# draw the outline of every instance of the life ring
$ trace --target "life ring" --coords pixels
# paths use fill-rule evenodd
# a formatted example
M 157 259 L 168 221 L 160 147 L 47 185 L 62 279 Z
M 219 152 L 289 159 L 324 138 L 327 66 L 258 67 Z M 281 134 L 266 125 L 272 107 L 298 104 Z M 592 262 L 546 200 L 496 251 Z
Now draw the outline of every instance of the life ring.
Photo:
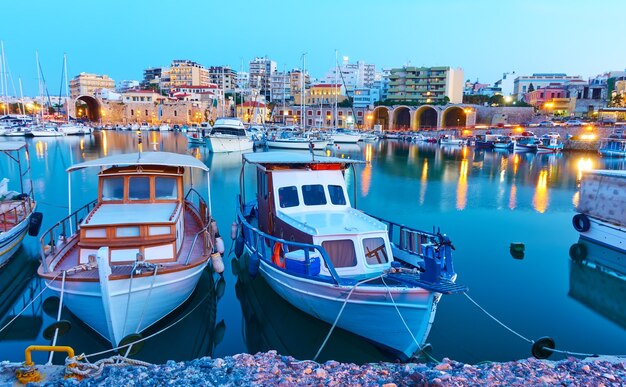
M 573 226 L 577 232 L 585 232 L 589 230 L 590 228 L 590 221 L 588 217 L 584 214 L 578 214 L 573 217 L 572 222 Z
M 272 257 L 272 262 L 277 266 L 281 268 L 285 268 L 285 261 L 282 249 L 282 243 L 277 241 L 274 245 Z

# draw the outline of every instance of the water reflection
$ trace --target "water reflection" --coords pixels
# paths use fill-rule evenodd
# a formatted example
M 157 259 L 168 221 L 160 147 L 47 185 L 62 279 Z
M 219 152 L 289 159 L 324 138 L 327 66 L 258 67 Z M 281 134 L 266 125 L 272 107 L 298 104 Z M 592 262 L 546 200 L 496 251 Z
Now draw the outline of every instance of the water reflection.
M 626 255 L 617 251 L 589 241 L 581 239 L 569 249 L 572 260 L 570 264 L 570 277 L 569 296 L 626 329 Z

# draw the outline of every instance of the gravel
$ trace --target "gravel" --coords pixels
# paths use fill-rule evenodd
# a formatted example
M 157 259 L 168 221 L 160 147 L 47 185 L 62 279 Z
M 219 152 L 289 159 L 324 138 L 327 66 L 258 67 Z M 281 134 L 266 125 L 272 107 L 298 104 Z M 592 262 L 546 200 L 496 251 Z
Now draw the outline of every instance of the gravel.
M 48 378 L 44 384 L 48 385 L 115 386 L 133 386 L 224 385 L 228 386 L 271 385 L 285 386 L 302 385 L 317 385 L 340 386 L 350 385 L 373 386 L 453 386 L 486 385 L 525 386 L 534 385 L 601 386 L 617 386 L 626 384 L 626 359 L 611 357 L 588 358 L 583 360 L 572 358 L 560 361 L 537 360 L 532 358 L 504 363 L 490 363 L 471 365 L 445 359 L 440 363 L 372 363 L 361 365 L 331 361 L 322 364 L 311 361 L 300 361 L 288 356 L 282 356 L 273 351 L 253 355 L 243 354 L 222 358 L 202 358 L 186 362 L 169 361 L 165 364 L 146 367 L 136 366 L 106 367 L 99 377 L 80 380 L 72 379 L 62 379 L 59 372 L 46 372 Z M 16 366 L 8 363 L 0 363 L 0 384 L 4 385 L 15 380 L 13 376 Z

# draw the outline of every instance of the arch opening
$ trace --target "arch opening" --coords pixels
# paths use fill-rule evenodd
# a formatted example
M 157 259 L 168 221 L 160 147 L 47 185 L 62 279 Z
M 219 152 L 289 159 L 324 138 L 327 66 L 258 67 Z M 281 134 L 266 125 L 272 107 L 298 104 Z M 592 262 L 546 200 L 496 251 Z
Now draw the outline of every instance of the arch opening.
M 456 106 L 450 107 L 443 112 L 443 127 L 462 127 L 466 126 L 466 115 L 464 111 L 461 107 Z
M 404 106 L 395 108 L 393 112 L 394 122 L 394 128 L 397 130 L 407 131 L 411 129 L 411 125 L 410 112 L 409 108 Z
M 383 106 L 379 106 L 374 109 L 372 114 L 373 116 L 373 125 L 380 125 L 381 130 L 385 131 L 389 129 L 389 112 L 387 108 Z
M 415 116 L 416 124 L 416 128 L 422 130 L 437 129 L 438 123 L 438 112 L 434 107 L 430 106 L 422 106 L 416 111 Z
M 88 120 L 94 122 L 100 121 L 101 117 L 101 108 L 100 104 L 96 98 L 88 96 L 79 96 L 75 102 L 75 118 L 81 120 Z

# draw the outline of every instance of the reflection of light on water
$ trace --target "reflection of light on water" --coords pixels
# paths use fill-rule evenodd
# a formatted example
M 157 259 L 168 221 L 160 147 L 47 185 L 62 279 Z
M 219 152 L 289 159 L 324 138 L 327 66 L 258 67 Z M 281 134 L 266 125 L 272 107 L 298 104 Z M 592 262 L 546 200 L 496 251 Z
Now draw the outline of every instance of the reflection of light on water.
M 409 164 L 415 164 L 417 161 L 418 157 L 418 147 L 416 146 L 412 146 L 409 148 L 408 157 Z
M 540 213 L 544 213 L 548 206 L 548 196 L 547 187 L 548 175 L 548 171 L 544 169 L 540 171 L 534 197 L 533 198 L 533 208 Z
M 157 146 L 158 146 L 157 136 L 157 132 L 153 132 L 155 131 L 151 132 L 151 145 L 153 145 L 153 149 L 156 151 L 158 150 Z
M 420 193 L 420 200 L 419 198 L 420 205 L 424 203 L 427 186 L 428 172 L 428 159 L 424 159 L 424 161 L 421 178 Z
M 513 158 L 513 162 L 514 166 L 513 171 L 514 176 L 517 174 L 520 158 L 519 154 L 515 154 Z
M 102 131 L 101 130 L 102 136 L 102 143 L 103 155 L 106 156 L 107 156 L 108 151 L 108 147 L 107 132 L 106 130 Z
M 582 178 L 583 172 L 589 171 L 593 169 L 594 168 L 592 159 L 588 157 L 580 157 L 577 163 L 577 171 L 578 169 L 577 177 L 577 181 L 580 181 Z
M 578 207 L 579 201 L 580 193 L 578 190 L 573 196 L 572 200 L 572 204 L 576 207 Z
M 83 151 L 84 151 L 84 138 L 82 139 L 80 139 L 80 144 L 79 142 L 80 150 Z
M 456 207 L 458 210 L 462 210 L 465 208 L 467 200 L 467 182 L 468 164 L 469 164 L 467 159 L 462 159 L 461 164 L 459 179 L 457 186 L 457 194 Z
M 464 159 L 466 159 L 468 155 L 468 147 L 464 146 L 466 147 L 463 147 L 462 151 L 462 155 Z
M 500 161 L 500 181 L 501 183 L 505 181 L 505 177 L 506 171 L 508 164 L 508 159 L 503 157 L 502 157 Z
M 371 181 L 372 167 L 370 163 L 367 163 L 363 169 L 361 176 L 361 188 L 362 194 L 363 196 L 367 196 L 369 192 Z
M 36 154 L 38 159 L 43 159 L 45 156 L 47 152 L 48 144 L 43 142 L 44 141 L 39 141 L 35 144 Z
M 201 159 L 201 155 L 200 150 L 199 148 L 195 148 L 194 151 L 194 157 L 199 160 Z
M 511 186 L 511 190 L 509 200 L 509 207 L 512 211 L 513 210 L 516 208 L 516 193 L 517 189 L 515 184 L 514 184 Z
M 371 162 L 373 154 L 373 148 L 372 144 L 367 143 L 365 149 L 365 161 L 369 163 L 370 162 Z

